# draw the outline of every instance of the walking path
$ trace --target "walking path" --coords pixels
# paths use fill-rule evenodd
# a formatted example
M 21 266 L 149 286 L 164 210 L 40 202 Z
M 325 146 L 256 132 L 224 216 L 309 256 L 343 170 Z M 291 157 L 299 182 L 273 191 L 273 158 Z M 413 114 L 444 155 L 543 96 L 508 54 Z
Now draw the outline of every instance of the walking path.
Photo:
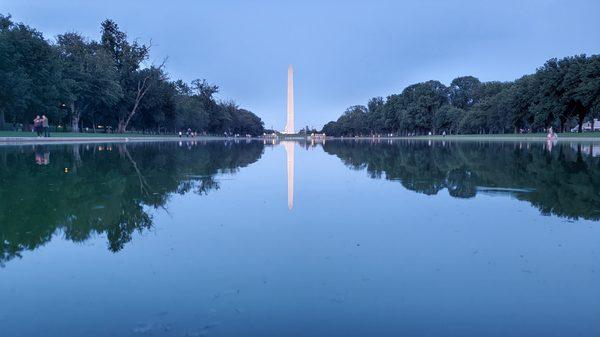
M 90 137 L 0 137 L 0 145 L 29 144 L 54 144 L 77 143 L 102 143 L 125 142 L 145 142 L 168 141 L 198 141 L 221 140 L 225 140 L 228 138 L 220 137 L 196 137 L 192 138 L 184 137 L 180 138 L 175 136 L 142 136 L 144 137 L 136 136 L 129 137 L 127 136 L 104 136 L 100 137 L 96 136 Z
M 442 136 L 438 135 L 426 136 L 413 136 L 373 137 L 336 137 L 332 139 L 348 140 L 352 140 L 356 139 L 361 140 L 427 140 L 462 141 L 514 141 L 537 142 L 544 142 L 548 141 L 546 135 L 536 134 L 525 134 L 523 135 L 509 134 L 507 135 L 454 135 Z M 589 142 L 587 141 L 600 142 L 600 137 L 583 135 L 583 136 L 564 134 L 559 134 L 557 141 L 581 142 L 582 141 Z

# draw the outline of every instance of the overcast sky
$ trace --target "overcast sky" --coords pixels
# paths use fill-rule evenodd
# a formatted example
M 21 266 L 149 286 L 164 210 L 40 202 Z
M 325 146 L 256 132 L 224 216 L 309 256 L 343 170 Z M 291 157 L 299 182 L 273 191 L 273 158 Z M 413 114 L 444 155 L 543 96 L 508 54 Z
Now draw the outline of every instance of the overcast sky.
M 61 0 L 1 0 L 0 11 L 43 32 L 49 40 L 66 31 L 76 31 L 95 39 L 99 38 L 100 22 L 108 17 L 115 20 L 130 37 L 153 43 L 152 60 L 157 63 L 168 55 L 167 68 L 172 79 L 192 80 L 200 77 L 220 86 L 219 99 L 234 99 L 242 107 L 251 110 L 263 118 L 266 127 L 283 129 L 285 122 L 287 65 L 295 66 L 296 128 L 307 125 L 319 128 L 327 121 L 335 119 L 350 105 L 365 104 L 370 97 L 398 93 L 409 84 L 434 79 L 447 84 L 457 76 L 472 75 L 484 80 L 512 80 L 533 71 L 547 59 L 583 53 L 600 54 L 600 0 L 495 1 L 473 0 L 352 1 L 255 1 L 113 0 L 91 1 Z

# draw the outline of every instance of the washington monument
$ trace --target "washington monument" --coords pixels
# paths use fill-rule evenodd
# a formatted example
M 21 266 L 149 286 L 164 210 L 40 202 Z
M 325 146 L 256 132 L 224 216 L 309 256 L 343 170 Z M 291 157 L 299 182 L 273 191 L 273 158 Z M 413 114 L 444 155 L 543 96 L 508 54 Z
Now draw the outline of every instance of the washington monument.
M 288 70 L 288 75 L 287 98 L 287 120 L 286 125 L 284 131 L 285 134 L 295 134 L 294 125 L 294 96 L 293 73 L 293 69 L 292 65 L 289 65 Z

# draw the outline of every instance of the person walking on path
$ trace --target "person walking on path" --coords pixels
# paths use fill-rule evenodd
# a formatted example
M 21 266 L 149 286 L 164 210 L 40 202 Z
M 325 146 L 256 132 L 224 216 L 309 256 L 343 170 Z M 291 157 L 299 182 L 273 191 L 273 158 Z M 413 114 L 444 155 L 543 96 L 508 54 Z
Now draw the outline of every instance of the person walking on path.
M 42 130 L 42 120 L 40 116 L 38 114 L 33 121 L 34 130 L 39 138 L 40 136 L 41 138 Z
M 42 125 L 44 137 L 49 137 L 49 122 L 48 118 L 44 115 L 42 115 Z

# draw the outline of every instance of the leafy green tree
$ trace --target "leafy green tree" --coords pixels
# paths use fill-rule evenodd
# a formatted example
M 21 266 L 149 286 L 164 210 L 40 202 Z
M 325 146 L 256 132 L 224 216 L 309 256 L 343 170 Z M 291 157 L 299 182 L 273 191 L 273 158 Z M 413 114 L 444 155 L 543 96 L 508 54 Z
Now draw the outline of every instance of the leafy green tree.
M 175 118 L 173 122 L 173 126 L 175 130 L 185 130 L 190 129 L 203 131 L 207 131 L 209 119 L 209 115 L 201 101 L 197 96 L 194 96 L 192 90 L 189 85 L 180 80 L 175 83 L 176 94 L 175 99 Z
M 470 76 L 464 76 L 453 79 L 448 89 L 450 102 L 455 107 L 466 110 L 479 102 L 483 94 L 483 85 L 476 77 Z
M 0 114 L 0 130 L 5 128 L 5 122 L 7 113 L 12 121 L 16 121 L 18 113 L 23 113 L 27 106 L 28 87 L 32 84 L 23 67 L 19 63 L 21 55 L 15 52 L 14 34 L 14 25 L 11 20 L 10 16 L 4 16 L 0 15 L 0 75 Z
M 166 75 L 160 70 L 155 70 L 162 73 L 156 74 L 157 80 L 149 89 L 144 98 L 141 102 L 138 111 L 133 120 L 138 127 L 146 132 L 155 132 L 159 133 L 174 129 L 171 121 L 175 120 L 176 108 L 176 90 L 175 85 L 167 80 Z
M 402 124 L 403 118 L 402 106 L 403 102 L 401 95 L 394 94 L 388 97 L 385 104 L 383 108 L 383 114 L 385 121 L 385 130 L 392 132 L 398 132 L 400 129 Z M 410 129 L 405 127 L 404 129 Z
M 433 128 L 439 132 L 437 133 L 445 132 L 448 134 L 455 134 L 459 132 L 460 128 L 460 122 L 466 113 L 463 109 L 452 106 L 448 104 L 444 104 L 446 105 L 441 106 L 433 121 Z
M 384 101 L 380 98 L 369 103 L 369 112 L 364 127 L 373 132 L 381 132 L 408 135 L 445 132 L 472 133 L 542 132 L 551 126 L 556 130 L 565 131 L 574 124 L 578 124 L 580 132 L 584 121 L 600 116 L 597 108 L 600 92 L 600 56 L 596 55 L 588 56 L 581 55 L 559 59 L 550 59 L 533 74 L 524 76 L 512 82 L 482 82 L 472 76 L 455 77 L 448 88 L 438 81 L 431 81 L 410 85 L 399 94 L 392 94 Z M 327 129 L 339 135 L 354 133 L 347 128 L 350 124 L 341 119 L 327 124 Z
M 114 21 L 108 19 L 101 23 L 102 29 L 101 44 L 111 56 L 117 70 L 121 87 L 123 91 L 123 96 L 118 105 L 119 109 L 115 109 L 118 126 L 117 130 L 121 133 L 125 132 L 131 120 L 135 115 L 141 101 L 144 97 L 149 89 L 161 74 L 160 70 L 153 67 L 149 69 L 141 69 L 142 63 L 148 58 L 150 47 L 139 43 L 136 41 L 128 42 L 126 33 L 122 31 Z
M 430 81 L 412 85 L 403 90 L 402 94 L 403 100 L 403 106 L 406 112 L 404 118 L 408 120 L 411 126 L 420 133 L 424 133 L 430 131 L 436 133 L 433 123 L 441 106 L 448 103 L 448 94 L 447 89 L 443 84 L 438 81 Z
M 582 56 L 570 58 L 571 64 L 566 73 L 563 84 L 565 91 L 566 101 L 570 111 L 577 117 L 579 132 L 582 132 L 582 125 L 585 118 L 597 107 L 597 103 L 600 98 L 600 56 L 596 55 L 591 57 L 587 57 L 583 54 Z
M 342 135 L 342 131 L 339 126 L 337 122 L 331 121 L 324 125 L 321 131 L 323 133 L 329 136 L 335 136 L 337 137 Z
M 514 128 L 514 132 L 517 133 L 521 130 L 526 130 L 530 129 L 534 121 L 534 116 L 531 111 L 535 96 L 538 94 L 539 88 L 533 75 L 526 75 L 515 81 L 514 85 L 509 88 L 509 92 L 510 100 L 508 113 L 510 114 L 510 123 Z
M 337 121 L 345 131 L 342 133 L 345 135 L 352 136 L 356 136 L 363 135 L 368 133 L 367 120 L 367 109 L 365 106 L 357 105 L 348 108 L 341 117 Z
M 103 48 L 97 44 L 88 42 L 77 33 L 67 33 L 58 36 L 57 48 L 62 62 L 62 87 L 64 91 L 64 102 L 70 106 L 70 123 L 72 131 L 78 132 L 81 117 L 85 116 L 95 121 L 96 112 L 103 109 L 108 110 L 113 109 L 116 103 L 122 98 L 123 94 L 118 79 L 118 75 L 110 57 Z M 97 123 L 92 123 L 94 130 Z
M 386 131 L 385 117 L 384 108 L 385 104 L 385 100 L 381 97 L 375 97 L 370 99 L 367 105 L 368 114 L 367 119 L 368 127 L 371 132 L 375 132 L 377 133 Z
M 13 122 L 29 123 L 35 115 L 47 114 L 51 119 L 57 117 L 59 105 L 59 91 L 57 86 L 61 80 L 61 69 L 57 54 L 50 44 L 43 37 L 41 33 L 21 23 L 13 23 L 10 16 L 0 16 L 0 66 L 0 127 L 4 126 L 6 118 Z
M 30 124 L 34 116 L 44 114 L 55 124 L 69 123 L 72 131 L 79 131 L 83 126 L 87 130 L 90 125 L 94 133 L 100 124 L 123 133 L 129 130 L 152 133 L 174 132 L 189 128 L 195 131 L 220 134 L 225 131 L 248 134 L 260 134 L 264 130 L 262 121 L 252 112 L 239 108 L 236 104 L 220 103 L 213 98 L 219 88 L 202 80 L 195 80 L 189 85 L 180 80 L 170 81 L 163 62 L 160 66 L 144 66 L 149 57 L 150 47 L 128 39 L 126 34 L 112 19 L 102 22 L 102 35 L 99 42 L 89 40 L 77 33 L 59 34 L 55 43 L 48 42 L 39 31 L 20 23 L 13 23 L 10 16 L 0 15 L 0 129 L 6 128 L 5 122 Z

